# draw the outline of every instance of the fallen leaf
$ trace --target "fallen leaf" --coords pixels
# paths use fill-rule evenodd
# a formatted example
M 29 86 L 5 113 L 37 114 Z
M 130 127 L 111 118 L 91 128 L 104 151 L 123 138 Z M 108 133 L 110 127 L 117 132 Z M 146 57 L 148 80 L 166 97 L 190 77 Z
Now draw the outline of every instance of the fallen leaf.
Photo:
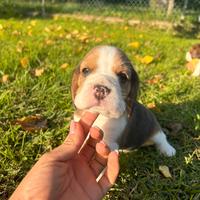
M 152 103 L 148 103 L 147 106 L 148 108 L 152 109 L 156 107 L 156 105 L 153 101 Z
M 74 30 L 72 33 L 72 35 L 73 35 L 77 36 L 79 33 L 79 31 L 78 30 Z
M 37 68 L 36 70 L 35 68 L 34 75 L 37 77 L 41 76 L 44 72 L 44 68 Z
M 32 30 L 30 30 L 27 32 L 28 36 L 32 36 Z
M 154 58 L 151 56 L 147 55 L 148 56 L 144 56 L 142 59 L 141 57 L 141 63 L 145 64 L 149 64 L 153 62 Z
M 36 24 L 36 20 L 31 20 L 30 24 L 32 25 L 30 26 L 35 26 Z
M 147 80 L 147 83 L 152 84 L 156 84 L 160 82 L 163 78 L 164 77 L 160 74 L 157 74 L 159 75 L 155 75 L 152 79 Z
M 140 47 L 140 43 L 136 41 L 137 42 L 132 42 L 127 45 L 130 47 L 136 48 L 136 49 Z
M 12 33 L 12 35 L 17 36 L 21 35 L 21 32 L 16 30 L 15 29 Z
M 159 170 L 165 178 L 172 178 L 172 176 L 169 170 L 168 166 L 162 165 L 163 166 L 159 166 Z
M 65 63 L 61 65 L 60 67 L 61 69 L 65 69 L 70 65 L 68 63 Z
M 62 30 L 62 26 L 58 26 L 58 28 L 57 26 L 55 30 L 58 31 Z
M 128 30 L 128 26 L 125 26 L 124 29 L 125 31 Z
M 22 67 L 25 68 L 27 68 L 29 61 L 27 57 L 22 57 L 24 58 L 21 58 L 20 62 Z
M 85 35 L 81 35 L 83 36 L 79 36 L 79 40 L 84 43 L 84 42 L 88 42 L 89 36 Z
M 161 111 L 156 105 L 153 101 L 152 103 L 148 103 L 147 106 L 149 109 L 152 109 L 158 112 L 162 112 Z
M 143 38 L 143 35 L 141 34 L 140 33 L 139 38 Z
M 54 41 L 50 39 L 46 39 L 45 42 L 46 45 L 50 45 L 54 44 Z
M 16 47 L 16 51 L 19 53 L 22 53 L 23 50 L 25 45 L 23 41 L 19 40 Z
M 17 119 L 15 122 L 15 124 L 17 124 L 21 126 L 21 128 L 27 131 L 34 131 L 43 130 L 48 128 L 47 125 L 47 120 L 45 119 L 40 115 L 33 115 L 31 116 L 27 116 L 20 119 Z
M 51 32 L 49 28 L 47 26 L 46 28 L 45 26 L 44 31 L 48 33 Z
M 95 42 L 97 43 L 102 42 L 102 39 L 98 37 L 99 38 L 95 38 Z
M 3 30 L 3 26 L 4 25 L 0 24 L 0 30 Z
M 4 74 L 2 77 L 2 81 L 1 79 L 2 83 L 7 83 L 9 80 L 9 75 L 8 74 Z
M 60 33 L 59 36 L 59 38 L 64 38 L 64 34 Z

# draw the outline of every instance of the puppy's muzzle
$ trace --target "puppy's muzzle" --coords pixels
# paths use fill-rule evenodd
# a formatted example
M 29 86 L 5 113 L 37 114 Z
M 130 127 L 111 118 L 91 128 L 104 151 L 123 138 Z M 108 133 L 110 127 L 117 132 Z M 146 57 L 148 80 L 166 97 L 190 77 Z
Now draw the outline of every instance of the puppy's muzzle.
M 106 86 L 97 84 L 97 85 L 94 86 L 94 95 L 97 100 L 103 100 L 107 95 L 108 97 L 108 95 L 111 91 L 112 90 L 107 87 Z

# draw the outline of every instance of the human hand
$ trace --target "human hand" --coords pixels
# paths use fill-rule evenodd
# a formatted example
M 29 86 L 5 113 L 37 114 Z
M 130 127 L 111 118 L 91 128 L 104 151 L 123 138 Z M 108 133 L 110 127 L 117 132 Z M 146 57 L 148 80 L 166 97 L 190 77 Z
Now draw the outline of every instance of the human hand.
M 74 200 L 100 200 L 112 186 L 116 180 L 119 170 L 118 152 L 111 152 L 106 144 L 102 142 L 103 134 L 101 130 L 97 128 L 91 127 L 97 116 L 96 114 L 86 113 L 79 122 L 72 122 L 70 126 L 70 132 L 63 144 L 48 153 L 44 154 L 28 173 L 19 185 L 9 200 L 23 199 L 52 200 L 59 200 L 63 199 Z M 106 170 L 104 174 L 97 183 L 96 179 L 105 167 Z M 90 132 L 90 136 L 85 145 L 81 148 L 87 136 L 88 132 Z

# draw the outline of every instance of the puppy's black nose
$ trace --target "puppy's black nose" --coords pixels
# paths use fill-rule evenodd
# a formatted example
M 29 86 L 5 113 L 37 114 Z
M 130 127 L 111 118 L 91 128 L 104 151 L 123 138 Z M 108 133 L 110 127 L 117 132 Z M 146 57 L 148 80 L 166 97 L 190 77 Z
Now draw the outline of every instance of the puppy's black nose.
M 99 85 L 95 85 L 94 88 L 94 95 L 97 100 L 102 100 L 109 94 L 111 90 L 105 86 L 101 85 L 97 84 Z

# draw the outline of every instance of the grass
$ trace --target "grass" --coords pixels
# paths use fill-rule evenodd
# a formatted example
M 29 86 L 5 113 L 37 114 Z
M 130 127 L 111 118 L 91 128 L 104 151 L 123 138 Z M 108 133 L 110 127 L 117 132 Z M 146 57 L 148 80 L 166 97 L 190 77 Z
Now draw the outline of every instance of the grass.
M 184 199 L 197 200 L 200 196 L 200 160 L 200 139 L 199 135 L 200 127 L 200 83 L 199 78 L 193 78 L 185 67 L 185 53 L 192 44 L 199 41 L 194 38 L 184 38 L 176 36 L 173 32 L 164 31 L 146 27 L 131 27 L 124 24 L 117 24 L 109 25 L 99 22 L 86 23 L 82 21 L 69 18 L 47 19 L 12 18 L 0 20 L 0 78 L 7 74 L 8 81 L 0 82 L 0 199 L 7 199 L 26 173 L 42 154 L 61 144 L 67 134 L 69 122 L 74 110 L 71 99 L 70 86 L 72 71 L 89 49 L 100 44 L 113 44 L 123 49 L 135 65 L 141 80 L 141 87 L 139 100 L 147 106 L 154 105 L 152 110 L 156 115 L 162 126 L 166 129 L 170 124 L 178 123 L 182 125 L 182 129 L 174 135 L 169 135 L 169 140 L 177 150 L 177 155 L 173 158 L 167 158 L 158 154 L 153 146 L 142 148 L 129 154 L 121 154 L 120 164 L 121 168 L 120 174 L 116 184 L 104 199 L 155 199 L 159 200 L 172 199 Z M 48 120 L 48 129 L 34 132 L 24 131 L 19 125 L 15 125 L 14 121 L 22 117 L 39 114 Z M 172 175 L 171 179 L 165 178 L 160 174 L 158 169 L 160 165 L 167 165 Z M 141 57 L 148 56 L 155 58 L 150 64 L 141 63 Z M 34 75 L 34 69 L 44 69 L 43 73 L 39 76 Z M 139 47 L 135 48 L 128 46 L 132 42 L 139 42 Z M 67 68 L 63 69 L 59 66 L 67 62 Z M 21 62 L 25 58 L 26 62 Z

